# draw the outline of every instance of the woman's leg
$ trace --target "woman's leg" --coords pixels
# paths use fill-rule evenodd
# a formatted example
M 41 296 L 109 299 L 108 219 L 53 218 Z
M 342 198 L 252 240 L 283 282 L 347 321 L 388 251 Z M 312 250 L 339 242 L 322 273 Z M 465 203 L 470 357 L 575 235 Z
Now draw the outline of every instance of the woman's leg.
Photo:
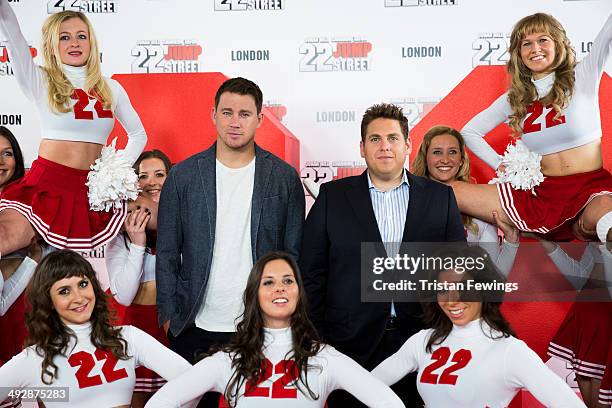
M 499 198 L 496 185 L 475 184 L 459 181 L 455 181 L 450 184 L 453 189 L 460 211 L 465 214 L 482 220 L 495 225 L 495 220 L 493 216 L 493 212 L 497 213 L 501 221 L 509 224 L 514 225 L 502 208 Z
M 28 219 L 16 211 L 11 209 L 5 209 L 0 212 L 0 254 L 6 255 L 23 248 L 28 247 L 31 243 L 35 236 L 35 232 Z
M 589 408 L 605 408 L 606 406 L 598 402 L 598 396 L 601 384 L 601 380 L 584 376 L 576 375 L 576 379 L 585 405 Z
M 574 232 L 577 238 L 603 242 L 612 242 L 612 195 L 602 195 L 593 199 L 585 208 L 575 224 L 574 228 Z

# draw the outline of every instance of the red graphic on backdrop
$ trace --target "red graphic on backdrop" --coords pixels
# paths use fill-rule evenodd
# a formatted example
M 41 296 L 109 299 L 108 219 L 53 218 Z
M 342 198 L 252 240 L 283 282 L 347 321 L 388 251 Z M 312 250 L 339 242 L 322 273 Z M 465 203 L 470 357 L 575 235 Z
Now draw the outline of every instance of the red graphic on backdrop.
M 216 132 L 210 114 L 214 106 L 214 96 L 220 85 L 228 78 L 220 73 L 171 73 L 166 74 L 117 74 L 112 77 L 119 81 L 129 94 L 131 102 L 141 119 L 148 136 L 147 149 L 160 149 L 169 155 L 173 162 L 178 162 L 211 146 L 216 138 Z M 268 109 L 262 109 L 265 119 L 257 131 L 256 142 L 263 148 L 282 158 L 298 170 L 300 162 L 299 150 L 299 141 Z M 116 122 L 108 141 L 118 136 L 118 146 L 124 146 L 127 140 L 124 129 Z
M 194 45 L 168 45 L 167 52 L 164 56 L 164 60 L 197 60 L 202 53 L 202 47 L 196 44 Z
M 336 49 L 333 53 L 333 58 L 361 58 L 366 57 L 372 49 L 372 43 L 363 41 L 365 42 L 336 42 Z
M 10 62 L 10 57 L 9 59 L 8 51 L 6 47 L 1 47 L 2 52 L 0 55 L 0 63 L 3 63 Z M 30 47 L 29 49 L 33 59 L 37 56 L 37 49 L 33 47 Z

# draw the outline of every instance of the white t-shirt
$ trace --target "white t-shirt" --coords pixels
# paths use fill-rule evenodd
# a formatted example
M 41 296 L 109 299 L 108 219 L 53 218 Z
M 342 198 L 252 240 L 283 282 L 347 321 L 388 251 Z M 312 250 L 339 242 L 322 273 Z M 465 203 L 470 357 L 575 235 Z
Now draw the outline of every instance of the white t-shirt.
M 308 363 L 311 367 L 307 373 L 307 380 L 311 390 L 318 396 L 316 400 L 301 392 L 296 385 L 296 375 L 292 375 L 291 365 L 293 361 L 288 354 L 292 346 L 292 335 L 290 327 L 283 329 L 265 329 L 264 355 L 266 359 L 266 378 L 250 387 L 250 391 L 245 394 L 245 384 L 241 387 L 237 404 L 237 408 L 265 408 L 270 407 L 323 408 L 329 394 L 336 389 L 344 389 L 368 406 L 377 408 L 388 407 L 404 407 L 403 403 L 393 392 L 354 361 L 330 346 L 324 346 L 315 357 L 309 359 Z M 169 382 L 147 402 L 146 408 L 169 407 L 176 407 L 209 391 L 224 392 L 233 372 L 231 355 L 219 351 L 212 356 L 204 359 L 198 363 L 190 370 L 178 378 Z M 306 389 L 300 382 L 300 388 Z
M 10 389 L 22 389 L 26 387 L 40 387 L 44 388 L 69 387 L 69 403 L 46 401 L 45 406 L 49 408 L 70 406 L 74 408 L 113 407 L 130 404 L 135 382 L 135 368 L 141 366 L 151 369 L 167 380 L 175 378 L 192 367 L 186 360 L 164 346 L 148 334 L 135 327 L 123 325 L 121 334 L 128 344 L 128 360 L 121 360 L 108 353 L 96 348 L 91 342 L 91 323 L 67 326 L 75 332 L 78 340 L 71 339 L 67 349 L 67 355 L 57 355 L 52 362 L 58 366 L 57 377 L 50 386 L 42 382 L 41 375 L 43 357 L 36 353 L 34 345 L 25 349 L 0 368 L 0 402 L 6 398 Z
M 555 373 L 548 369 L 537 355 L 524 342 L 513 337 L 499 338 L 501 334 L 493 331 L 487 324 L 477 319 L 464 326 L 454 326 L 450 334 L 441 344 L 433 346 L 433 353 L 426 352 L 426 345 L 433 329 L 423 330 L 409 338 L 399 351 L 388 358 L 372 371 L 373 375 L 388 385 L 394 384 L 410 372 L 418 371 L 417 388 L 427 407 L 434 408 L 461 408 L 486 407 L 493 408 L 506 407 L 521 388 L 525 388 L 535 396 L 539 402 L 548 407 L 562 408 L 567 407 L 585 407 L 577 396 Z
M 229 168 L 216 160 L 216 198 L 217 204 L 216 215 L 215 238 L 211 268 L 202 305 L 195 321 L 196 326 L 207 331 L 222 332 L 235 332 L 235 319 L 241 315 L 243 305 L 242 296 L 245 289 L 248 276 L 253 265 L 253 259 L 251 243 L 251 213 L 255 168 L 255 157 L 249 164 L 241 168 Z

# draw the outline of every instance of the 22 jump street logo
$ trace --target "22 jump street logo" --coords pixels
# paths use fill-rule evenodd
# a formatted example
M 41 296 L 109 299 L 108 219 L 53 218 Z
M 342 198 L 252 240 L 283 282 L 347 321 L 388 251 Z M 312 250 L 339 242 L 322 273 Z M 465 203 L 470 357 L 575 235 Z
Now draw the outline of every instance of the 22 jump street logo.
M 0 42 L 0 76 L 10 76 L 14 75 L 14 73 L 10 60 L 7 47 L 5 42 Z M 38 52 L 36 48 L 30 46 L 30 51 L 32 58 L 36 57 Z
M 47 4 L 47 13 L 52 14 L 64 11 L 79 11 L 85 13 L 116 13 L 118 6 L 118 0 L 49 0 Z
M 305 163 L 305 167 L 300 170 L 300 177 L 303 179 L 310 179 L 319 185 L 326 182 L 343 178 L 362 174 L 366 167 L 365 163 L 362 161 L 336 161 L 332 162 L 324 161 L 310 161 Z
M 278 102 L 274 101 L 267 101 L 263 106 L 269 110 L 279 121 L 283 122 L 283 118 L 287 113 L 287 107 Z
M 179 73 L 200 72 L 201 64 L 198 58 L 202 53 L 202 47 L 193 41 L 185 40 L 159 41 L 161 40 L 147 40 L 145 41 L 139 41 L 136 46 L 132 48 L 131 55 L 135 57 L 132 63 L 132 73 Z
M 441 99 L 440 97 L 422 97 L 420 98 L 391 98 L 390 102 L 401 107 L 402 107 L 404 115 L 408 120 L 409 128 L 411 129 L 426 115 L 428 114 Z
M 406 7 L 429 6 L 454 6 L 458 4 L 458 0 L 385 0 L 384 7 Z
M 215 11 L 269 11 L 282 10 L 284 7 L 285 0 L 215 0 L 214 3 Z
M 508 50 L 509 44 L 509 35 L 502 33 L 482 33 L 472 44 L 472 48 L 475 52 L 472 58 L 473 67 L 481 65 L 505 65 L 509 58 Z
M 339 38 L 330 40 L 325 37 L 306 40 L 300 47 L 299 52 L 301 55 L 299 70 L 302 72 L 321 72 L 344 71 L 370 71 L 371 59 L 368 55 L 372 49 L 372 44 L 365 40 L 358 38 Z

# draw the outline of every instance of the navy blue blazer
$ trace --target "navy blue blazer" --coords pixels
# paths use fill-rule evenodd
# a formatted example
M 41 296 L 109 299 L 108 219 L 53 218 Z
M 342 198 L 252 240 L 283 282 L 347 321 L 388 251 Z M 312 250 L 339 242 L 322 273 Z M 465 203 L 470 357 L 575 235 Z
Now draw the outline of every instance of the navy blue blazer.
M 170 319 L 170 332 L 176 336 L 193 323 L 202 303 L 210 273 L 215 239 L 216 211 L 216 143 L 209 149 L 190 157 L 171 168 L 162 190 L 159 203 L 156 272 L 158 318 L 160 325 Z M 284 250 L 298 258 L 305 212 L 305 201 L 301 180 L 295 169 L 279 158 L 255 145 L 256 153 L 255 170 L 251 212 L 251 241 L 253 262 L 267 252 L 273 250 Z
M 383 335 L 387 318 L 390 314 L 390 303 L 361 303 L 361 242 L 382 242 L 370 197 L 366 171 L 362 175 L 345 178 L 323 184 L 319 194 L 305 221 L 300 261 L 300 265 L 310 308 L 310 316 L 323 339 L 371 371 L 376 363 L 371 359 Z M 402 242 L 426 242 L 465 241 L 465 231 L 452 189 L 446 185 L 408 173 L 409 189 L 409 201 Z M 400 321 L 400 330 L 406 339 L 423 326 L 420 320 L 421 308 L 418 303 L 398 303 L 394 306 Z

